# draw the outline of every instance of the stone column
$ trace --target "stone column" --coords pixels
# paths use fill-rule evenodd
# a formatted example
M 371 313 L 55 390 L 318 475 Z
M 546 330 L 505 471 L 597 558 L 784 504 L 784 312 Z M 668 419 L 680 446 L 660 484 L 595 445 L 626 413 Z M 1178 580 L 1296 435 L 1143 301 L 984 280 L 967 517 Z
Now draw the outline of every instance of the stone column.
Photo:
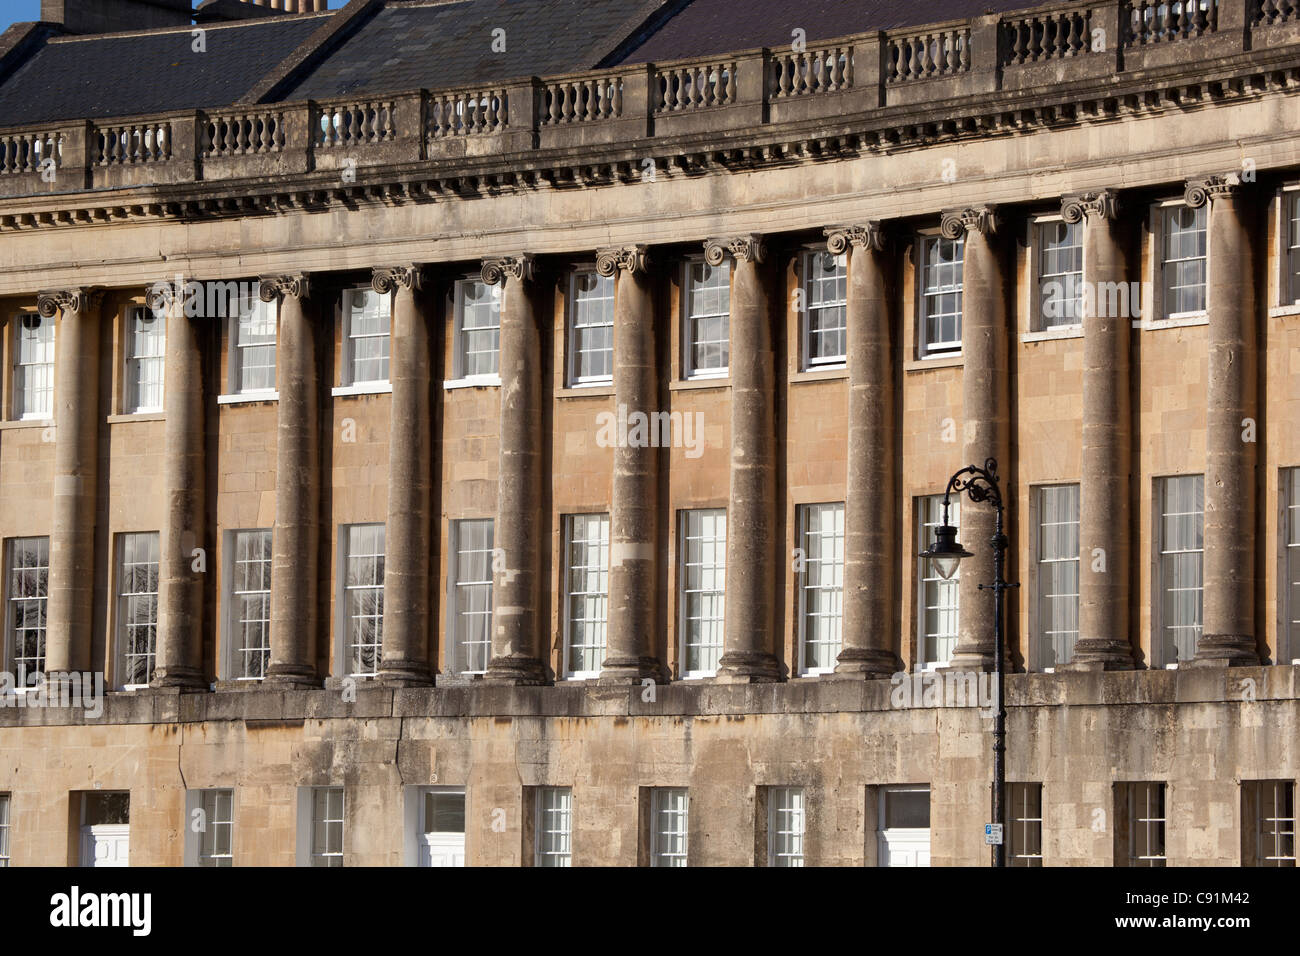
M 267 303 L 279 299 L 277 345 L 278 422 L 277 429 L 276 515 L 273 532 L 271 598 L 271 648 L 266 680 L 271 683 L 319 687 L 316 664 L 317 608 L 319 545 L 319 385 L 316 335 L 310 314 L 310 286 L 307 274 L 262 277 L 259 296 Z
M 431 370 L 433 366 L 429 324 L 417 300 L 423 281 L 419 265 L 373 270 L 372 287 L 379 295 L 394 294 L 391 336 L 390 377 L 392 388 L 389 440 L 389 481 L 385 560 L 383 640 L 379 676 L 386 682 L 400 687 L 431 683 L 429 627 L 430 617 L 430 563 L 434 548 L 431 526 L 432 475 Z
M 869 222 L 863 225 L 826 229 L 828 250 L 835 255 L 849 252 L 847 300 L 847 361 L 849 376 L 848 439 L 848 475 L 846 488 L 843 599 L 843 646 L 834 672 L 864 678 L 886 677 L 903 669 L 895 647 L 893 620 L 894 569 L 899 555 L 895 525 L 893 353 L 885 235 L 880 223 Z
M 99 411 L 99 352 L 101 289 L 76 289 L 40 293 L 37 301 L 38 313 L 45 318 L 59 317 L 55 338 L 56 364 L 54 402 L 55 437 L 52 524 L 50 539 L 45 671 L 84 671 L 90 668 L 92 610 L 95 576 L 94 557 Z
M 1209 204 L 1207 240 L 1211 281 L 1207 288 L 1208 334 L 1207 432 L 1204 495 L 1203 627 L 1194 662 L 1217 666 L 1259 664 L 1254 622 L 1255 533 L 1257 321 L 1250 209 L 1236 174 L 1206 176 L 1188 183 L 1184 201 L 1193 208 Z
M 639 682 L 645 678 L 662 680 L 664 669 L 656 654 L 656 601 L 658 554 L 658 447 L 619 443 L 614 450 L 609 583 L 609 626 L 606 654 L 601 675 L 603 681 Z M 596 268 L 601 275 L 616 277 L 614 335 L 614 388 L 616 409 L 649 414 L 658 409 L 659 387 L 653 291 L 648 272 L 648 259 L 645 245 L 599 251 Z
M 1063 670 L 1127 669 L 1133 667 L 1132 633 L 1129 624 L 1130 574 L 1131 419 L 1130 402 L 1130 329 L 1141 303 L 1105 290 L 1128 288 L 1124 251 L 1119 232 L 1117 195 L 1110 189 L 1062 198 L 1062 218 L 1068 223 L 1083 223 L 1085 282 L 1101 293 L 1084 296 L 1084 351 L 1079 543 L 1079 634 L 1071 662 L 1057 667 Z M 1123 300 L 1130 304 L 1127 311 L 1116 308 Z
M 709 239 L 705 244 L 707 262 L 718 267 L 728 255 L 734 259 L 730 303 L 731 454 L 725 582 L 726 594 L 724 649 L 718 667 L 718 679 L 725 682 L 756 682 L 780 680 L 781 672 L 775 653 L 774 597 L 777 587 L 775 385 L 775 364 L 766 273 L 759 266 L 767 259 L 763 236 L 749 235 L 726 239 Z
M 1004 502 L 1013 500 L 1008 478 L 1012 470 L 1009 455 L 1009 345 L 1001 255 L 994 238 L 999 223 L 995 207 L 979 206 L 944 212 L 941 233 L 948 239 L 964 238 L 962 355 L 963 463 L 982 466 L 988 458 L 997 458 Z M 991 591 L 979 591 L 979 584 L 991 585 L 994 579 L 994 556 L 990 543 L 995 531 L 995 512 L 991 504 L 962 501 L 959 540 L 975 556 L 963 561 L 960 573 L 958 640 L 950 666 L 953 670 L 991 670 L 995 662 L 994 597 Z
M 546 683 L 546 666 L 541 657 L 540 574 L 542 486 L 542 359 L 541 340 L 532 295 L 534 258 L 526 255 L 484 260 L 482 278 L 488 284 L 504 283 L 500 319 L 499 365 L 501 388 L 498 510 L 494 530 L 494 547 L 502 554 L 504 568 L 494 571 L 494 626 L 491 657 L 485 680 L 518 685 Z
M 183 289 L 178 289 L 170 300 L 163 298 L 148 303 L 157 313 L 166 312 L 164 390 L 164 485 L 165 515 L 160 537 L 159 621 L 155 672 L 152 683 L 158 687 L 201 688 L 206 686 L 202 663 L 203 573 L 193 570 L 193 549 L 207 547 L 205 532 L 205 435 L 203 379 L 204 358 L 195 322 L 206 320 L 185 315 Z

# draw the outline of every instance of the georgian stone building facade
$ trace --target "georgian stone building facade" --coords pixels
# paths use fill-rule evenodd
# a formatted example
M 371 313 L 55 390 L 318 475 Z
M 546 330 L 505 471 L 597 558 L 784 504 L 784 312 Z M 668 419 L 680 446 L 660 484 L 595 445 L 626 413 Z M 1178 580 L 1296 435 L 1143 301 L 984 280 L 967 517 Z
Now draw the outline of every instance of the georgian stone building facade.
M 439 28 L 447 4 L 356 0 L 337 13 L 228 12 L 204 36 L 251 72 L 194 103 L 53 102 L 0 131 L 0 506 L 6 671 L 22 686 L 38 671 L 103 673 L 104 708 L 45 706 L 23 686 L 0 709 L 0 862 L 161 864 L 984 865 L 991 768 L 987 681 L 953 677 L 993 667 L 991 508 L 962 500 L 955 521 L 972 556 L 949 583 L 921 562 L 951 473 L 996 458 L 1009 517 L 1008 840 L 1019 865 L 1294 865 L 1294 792 L 1300 766 L 1300 296 L 1300 13 L 1292 2 L 993 4 L 938 3 L 895 22 L 801 23 L 796 4 L 714 36 L 709 1 L 591 6 L 600 23 L 558 60 L 466 67 L 465 83 L 397 82 L 391 63 L 454 57 L 452 48 L 375 58 L 391 38 Z M 131 44 L 189 70 L 190 26 L 73 37 L 22 24 L 0 39 L 0 104 L 17 111 L 34 72 L 115 55 Z M 555 1 L 493 13 L 516 53 L 565 6 Z M 465 35 L 489 50 L 498 27 L 486 12 Z M 253 69 L 232 54 L 260 43 L 275 55 Z

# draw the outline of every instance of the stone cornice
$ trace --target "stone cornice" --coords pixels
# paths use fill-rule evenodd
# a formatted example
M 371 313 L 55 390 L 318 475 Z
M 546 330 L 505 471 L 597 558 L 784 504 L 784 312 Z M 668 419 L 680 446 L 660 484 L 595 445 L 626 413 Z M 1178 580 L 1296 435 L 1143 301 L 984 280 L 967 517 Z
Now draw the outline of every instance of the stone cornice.
M 96 310 L 102 301 L 104 292 L 101 287 L 39 292 L 37 298 L 37 311 L 42 317 L 52 318 L 61 313 L 87 313 Z
M 985 236 L 990 236 L 996 233 L 1000 222 L 996 207 L 991 205 L 979 205 L 943 211 L 940 230 L 944 237 L 951 240 L 963 238 L 969 233 L 975 232 Z
M 647 245 L 639 245 L 600 249 L 597 253 L 597 272 L 603 276 L 610 277 L 620 270 L 633 274 L 647 274 L 649 267 L 649 254 Z
M 883 225 L 877 221 L 869 221 L 860 225 L 826 227 L 824 234 L 827 238 L 827 248 L 830 253 L 838 255 L 846 251 L 850 246 L 879 252 L 885 250 L 887 238 Z
M 525 282 L 532 281 L 535 275 L 535 260 L 533 256 L 526 254 L 521 255 L 489 258 L 482 261 L 481 275 L 483 282 L 489 285 L 495 285 L 503 282 L 510 278 Z
M 277 301 L 281 296 L 289 296 L 300 299 L 304 299 L 310 297 L 310 276 L 302 273 L 266 276 L 259 277 L 259 296 L 261 300 L 268 303 Z
M 419 265 L 392 267 L 374 267 L 372 273 L 371 286 L 374 291 L 380 294 L 388 294 L 394 292 L 399 286 L 409 291 L 419 291 L 423 286 L 424 275 L 423 268 Z
M 1115 190 L 1104 189 L 1075 195 L 1069 195 L 1062 198 L 1061 215 L 1065 222 L 1073 224 L 1080 222 L 1086 217 L 1090 219 L 1115 220 L 1119 212 L 1119 198 Z
M 767 252 L 764 236 L 755 234 L 726 238 L 710 238 L 704 242 L 705 259 L 711 266 L 718 266 L 729 256 L 738 261 L 748 261 L 758 263 L 765 261 Z
M 1198 208 L 1220 198 L 1230 198 L 1241 189 L 1241 178 L 1236 172 L 1225 174 L 1213 174 L 1188 180 L 1184 194 L 1184 201 L 1189 207 Z

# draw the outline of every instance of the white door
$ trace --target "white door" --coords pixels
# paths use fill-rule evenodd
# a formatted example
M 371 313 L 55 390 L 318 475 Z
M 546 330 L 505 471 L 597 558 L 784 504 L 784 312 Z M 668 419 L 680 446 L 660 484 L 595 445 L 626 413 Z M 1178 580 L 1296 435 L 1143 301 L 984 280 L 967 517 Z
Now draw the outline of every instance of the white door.
M 895 829 L 881 831 L 879 845 L 879 865 L 887 867 L 928 867 L 930 863 L 930 842 L 928 829 Z
M 81 827 L 81 844 L 80 853 L 81 865 L 87 867 L 127 867 L 129 863 L 129 824 L 101 824 Z
M 421 803 L 419 841 L 419 865 L 423 867 L 465 867 L 465 793 L 463 789 L 443 788 L 429 788 L 424 791 Z

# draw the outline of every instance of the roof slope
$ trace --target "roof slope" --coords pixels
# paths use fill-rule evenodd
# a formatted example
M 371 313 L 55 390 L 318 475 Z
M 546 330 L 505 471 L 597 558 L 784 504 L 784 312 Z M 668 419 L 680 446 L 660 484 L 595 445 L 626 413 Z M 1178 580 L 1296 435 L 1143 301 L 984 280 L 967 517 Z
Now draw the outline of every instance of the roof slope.
M 793 29 L 802 28 L 808 41 L 824 40 L 872 30 L 885 30 L 1021 9 L 1035 5 L 1035 0 L 743 0 L 694 0 L 642 43 L 621 56 L 618 62 L 641 63 L 711 55 L 766 46 L 775 48 L 790 45 Z
M 520 76 L 558 74 L 593 68 L 662 4 L 660 0 L 444 0 L 440 2 L 389 4 L 375 14 L 285 94 L 286 99 L 320 98 L 426 88 L 459 87 Z M 493 52 L 494 30 L 505 30 L 505 52 Z
M 326 14 L 311 16 L 284 17 L 205 27 L 206 52 L 194 52 L 190 27 L 136 33 L 62 37 L 47 41 L 0 86 L 0 126 L 83 118 L 109 117 L 228 105 L 238 100 L 258 79 L 321 25 Z

